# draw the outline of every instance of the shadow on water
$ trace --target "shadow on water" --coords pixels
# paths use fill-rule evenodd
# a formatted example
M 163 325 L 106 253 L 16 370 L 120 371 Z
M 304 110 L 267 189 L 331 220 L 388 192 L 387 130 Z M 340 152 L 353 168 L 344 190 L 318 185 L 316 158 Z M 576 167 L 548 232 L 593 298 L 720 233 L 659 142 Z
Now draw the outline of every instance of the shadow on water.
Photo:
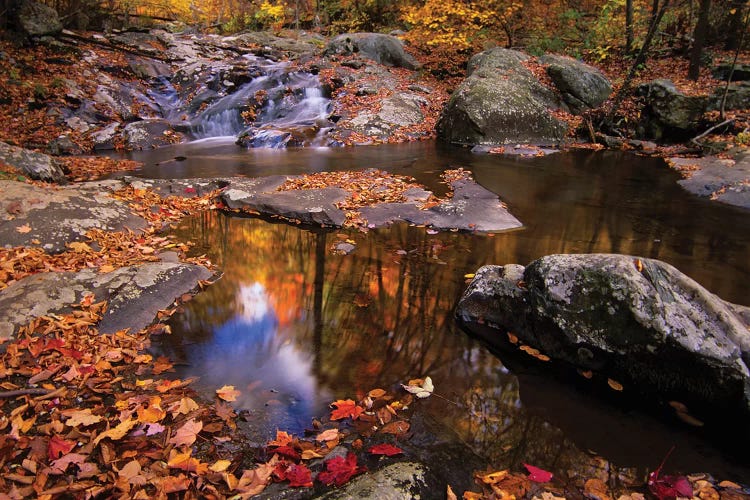
M 450 232 L 431 235 L 422 228 L 399 225 L 365 234 L 348 231 L 327 232 L 210 212 L 183 222 L 176 232 L 195 241 L 197 253 L 205 253 L 224 270 L 224 277 L 186 305 L 183 313 L 172 317 L 173 335 L 162 338 L 160 349 L 178 363 L 179 376 L 198 375 L 207 394 L 227 383 L 243 391 L 237 407 L 249 411 L 260 442 L 279 428 L 299 433 L 316 417 L 324 416 L 332 399 L 360 396 L 373 387 L 394 388 L 407 379 L 431 374 L 438 392 L 456 404 L 433 397 L 417 404 L 455 430 L 465 442 L 497 467 L 519 467 L 522 461 L 550 469 L 562 477 L 609 477 L 615 482 L 641 484 L 646 470 L 655 468 L 672 444 L 678 445 L 668 467 L 684 472 L 710 472 L 720 479 L 748 480 L 750 462 L 727 450 L 730 441 L 675 420 L 658 419 L 626 403 L 593 397 L 584 380 L 573 385 L 522 366 L 507 365 L 456 327 L 452 311 L 465 286 L 464 275 L 485 264 L 523 263 L 550 253 L 619 252 L 658 258 L 673 264 L 725 299 L 745 304 L 750 267 L 750 219 L 747 212 L 702 201 L 684 193 L 660 161 L 622 154 L 576 153 L 524 160 L 471 155 L 462 150 L 444 150 L 428 144 L 408 148 L 345 150 L 331 154 L 325 165 L 304 165 L 312 151 L 283 153 L 265 173 L 296 173 L 319 169 L 378 167 L 413 176 L 429 185 L 445 167 L 468 167 L 480 183 L 497 193 L 526 225 L 523 230 L 491 236 Z M 259 175 L 263 167 L 246 160 L 220 175 Z M 345 237 L 357 242 L 354 254 L 335 255 L 333 245 Z

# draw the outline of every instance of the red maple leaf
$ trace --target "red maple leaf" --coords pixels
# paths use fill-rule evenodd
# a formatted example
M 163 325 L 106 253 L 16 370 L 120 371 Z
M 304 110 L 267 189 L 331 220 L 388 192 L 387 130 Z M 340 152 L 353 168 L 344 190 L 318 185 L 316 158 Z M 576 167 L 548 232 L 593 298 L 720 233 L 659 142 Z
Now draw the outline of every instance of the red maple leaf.
M 272 452 L 291 459 L 295 460 L 299 460 L 301 458 L 300 454 L 292 447 L 287 445 L 272 449 Z
M 332 404 L 336 409 L 331 412 L 331 420 L 338 420 L 350 417 L 355 421 L 364 411 L 364 409 L 356 405 L 354 401 L 350 399 L 345 400 L 339 400 L 332 403 Z
M 674 449 L 674 445 L 666 455 L 661 464 L 654 471 L 649 474 L 648 483 L 649 490 L 660 500 L 670 500 L 679 497 L 683 497 L 692 498 L 693 494 L 693 489 L 686 476 L 666 476 L 660 477 L 661 471 L 666 461 Z
M 393 456 L 398 455 L 403 453 L 403 450 L 397 447 L 387 443 L 375 445 L 369 448 L 368 452 L 374 455 L 378 455 Z
M 285 468 L 283 475 L 283 479 L 289 481 L 289 487 L 313 487 L 312 472 L 304 465 L 292 464 Z
M 326 470 L 318 474 L 317 479 L 324 484 L 329 486 L 332 485 L 341 486 L 350 480 L 354 476 L 366 471 L 366 467 L 357 465 L 357 460 L 356 455 L 349 453 L 345 459 L 339 456 L 331 459 L 326 462 Z
M 535 466 L 524 463 L 524 467 L 526 468 L 529 473 L 528 479 L 533 482 L 541 483 L 545 483 L 551 481 L 553 474 L 547 471 L 542 469 Z
M 76 445 L 76 441 L 68 441 L 63 439 L 56 435 L 54 435 L 50 440 L 48 444 L 48 456 L 50 460 L 55 460 L 69 453 Z

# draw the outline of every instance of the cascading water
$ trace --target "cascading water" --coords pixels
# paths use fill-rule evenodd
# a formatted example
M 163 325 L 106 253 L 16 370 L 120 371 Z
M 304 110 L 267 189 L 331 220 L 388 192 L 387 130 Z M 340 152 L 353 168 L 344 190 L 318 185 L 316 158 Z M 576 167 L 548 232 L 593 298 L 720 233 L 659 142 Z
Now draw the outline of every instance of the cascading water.
M 152 101 L 164 117 L 172 122 L 175 127 L 185 131 L 197 139 L 232 136 L 237 138 L 237 143 L 249 147 L 323 146 L 325 133 L 332 127 L 328 117 L 331 111 L 331 101 L 325 95 L 316 75 L 294 68 L 287 62 L 275 62 L 254 56 L 244 56 L 241 67 L 233 66 L 229 69 L 200 73 L 194 85 L 183 85 L 179 79 L 175 82 L 161 80 L 158 87 L 153 89 L 150 95 Z

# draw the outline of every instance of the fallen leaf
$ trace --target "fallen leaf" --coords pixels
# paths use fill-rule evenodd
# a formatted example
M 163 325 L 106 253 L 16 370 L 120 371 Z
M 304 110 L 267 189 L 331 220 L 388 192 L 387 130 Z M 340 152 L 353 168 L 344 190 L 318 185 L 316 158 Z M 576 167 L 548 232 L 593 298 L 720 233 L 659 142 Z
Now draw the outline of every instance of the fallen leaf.
M 446 500 L 458 500 L 456 495 L 453 491 L 450 485 L 447 485 L 446 494 Z
M 192 418 L 180 427 L 175 434 L 169 441 L 169 443 L 179 446 L 191 446 L 197 438 L 197 436 L 203 428 L 203 423 Z
M 232 461 L 220 459 L 222 460 L 218 460 L 208 468 L 210 471 L 218 473 L 226 471 L 229 466 L 230 466 Z
M 315 440 L 320 442 L 336 440 L 339 436 L 339 432 L 338 429 L 328 429 L 315 436 Z
M 313 485 L 312 474 L 308 467 L 302 464 L 293 464 L 289 465 L 282 465 L 275 469 L 275 473 L 280 481 L 288 480 L 290 487 L 312 487 Z
M 387 443 L 383 443 L 381 444 L 375 445 L 369 448 L 368 451 L 370 454 L 377 455 L 393 456 L 403 454 L 403 450 L 397 447 Z
M 258 494 L 264 490 L 271 480 L 271 476 L 278 462 L 278 458 L 275 454 L 274 457 L 266 463 L 260 465 L 254 469 L 245 470 L 239 480 L 234 490 L 249 496 Z
M 616 391 L 623 391 L 624 388 L 622 384 L 612 379 L 608 378 L 607 381 L 609 387 Z
M 326 470 L 319 473 L 317 479 L 324 484 L 330 486 L 330 485 L 341 486 L 350 480 L 354 476 L 366 471 L 366 467 L 357 465 L 357 458 L 353 453 L 349 453 L 346 458 L 338 456 L 331 459 L 325 462 Z
M 385 395 L 386 391 L 382 389 L 378 388 L 376 388 L 368 392 L 368 396 L 373 399 L 376 399 L 381 397 Z
M 268 446 L 275 446 L 277 447 L 286 446 L 293 441 L 293 437 L 291 435 L 284 431 L 277 430 L 275 439 L 267 443 Z
M 86 426 L 100 422 L 104 418 L 97 415 L 93 415 L 91 409 L 84 409 L 82 410 L 75 410 L 68 413 L 64 413 L 67 417 L 65 424 L 71 427 Z
M 602 480 L 595 478 L 591 478 L 586 481 L 584 485 L 584 495 L 588 498 L 594 500 L 613 500 L 606 485 Z
M 345 400 L 339 400 L 332 403 L 331 406 L 337 408 L 331 412 L 331 420 L 337 420 L 350 417 L 355 420 L 364 412 L 363 408 L 358 406 L 353 400 L 349 399 Z
M 25 224 L 16 228 L 16 230 L 18 233 L 25 234 L 30 232 L 31 230 L 31 226 L 30 228 L 29 224 Z
M 409 422 L 401 421 L 393 421 L 383 426 L 380 430 L 380 432 L 389 434 L 393 434 L 397 436 L 403 435 L 409 430 L 410 426 Z
M 434 386 L 432 382 L 431 377 L 427 376 L 423 380 L 421 379 L 410 380 L 408 385 L 402 384 L 402 387 L 408 392 L 414 394 L 419 398 L 425 398 L 430 396 L 434 390 Z
M 48 444 L 48 456 L 51 461 L 58 459 L 63 456 L 69 453 L 76 445 L 76 441 L 70 441 L 62 439 L 57 435 L 53 435 Z
M 180 453 L 173 449 L 170 454 L 167 464 L 169 468 L 174 468 L 186 471 L 187 472 L 193 472 L 197 474 L 205 474 L 208 470 L 208 464 L 200 462 L 198 459 L 191 456 L 191 452 L 184 453 Z
M 529 473 L 528 479 L 534 482 L 545 483 L 551 481 L 553 474 L 547 471 L 542 469 L 535 466 L 524 463 L 524 467 L 526 468 Z
M 94 447 L 103 439 L 108 438 L 115 441 L 123 438 L 136 424 L 137 420 L 131 418 L 122 422 L 115 427 L 108 430 L 100 434 L 96 437 L 92 443 Z
M 226 385 L 216 390 L 216 393 L 219 398 L 225 401 L 231 402 L 232 401 L 236 401 L 237 397 L 242 393 L 235 389 L 234 385 Z

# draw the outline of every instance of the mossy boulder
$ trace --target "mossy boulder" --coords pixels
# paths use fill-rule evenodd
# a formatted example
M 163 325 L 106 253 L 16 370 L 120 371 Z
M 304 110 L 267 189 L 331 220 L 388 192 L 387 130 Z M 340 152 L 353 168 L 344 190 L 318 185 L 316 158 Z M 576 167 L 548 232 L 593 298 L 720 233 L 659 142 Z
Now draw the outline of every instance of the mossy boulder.
M 525 143 L 540 145 L 555 145 L 563 141 L 568 129 L 566 124 L 550 112 L 560 109 L 563 104 L 555 92 L 541 84 L 537 78 L 522 63 L 530 58 L 521 52 L 497 48 L 475 55 L 470 61 L 468 67 L 468 76 L 451 96 L 437 124 L 438 137 L 451 143 L 478 145 L 495 145 Z
M 625 255 L 590 254 L 586 255 L 550 255 L 537 260 L 526 266 L 485 266 L 479 270 L 458 305 L 457 314 L 469 331 L 482 331 L 481 336 L 496 348 L 508 347 L 507 331 L 512 331 L 522 343 L 537 349 L 551 358 L 620 382 L 635 394 L 642 393 L 699 407 L 747 412 L 750 408 L 750 373 L 747 366 L 750 350 L 750 333 L 739 306 L 728 304 L 673 267 L 661 261 Z M 487 324 L 497 333 L 487 336 Z

